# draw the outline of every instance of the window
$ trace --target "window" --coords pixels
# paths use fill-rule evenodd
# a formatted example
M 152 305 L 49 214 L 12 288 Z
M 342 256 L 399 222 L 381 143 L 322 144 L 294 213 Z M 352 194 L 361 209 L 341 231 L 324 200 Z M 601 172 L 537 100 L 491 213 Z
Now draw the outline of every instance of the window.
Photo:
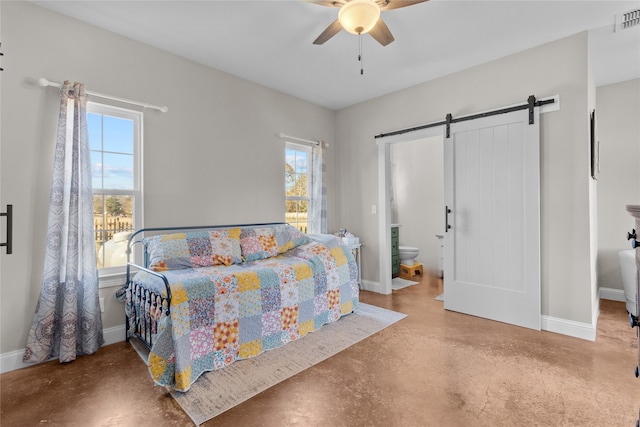
M 87 124 L 91 157 L 93 196 L 94 226 L 97 260 L 100 276 L 122 273 L 127 262 L 126 249 L 129 236 L 134 229 L 141 227 L 142 196 L 141 187 L 142 113 L 135 111 L 89 102 L 87 106 Z
M 311 189 L 311 148 L 307 146 L 287 142 L 285 150 L 285 189 L 286 211 L 286 222 L 306 233 L 308 226 L 308 215 L 311 199 L 310 195 Z

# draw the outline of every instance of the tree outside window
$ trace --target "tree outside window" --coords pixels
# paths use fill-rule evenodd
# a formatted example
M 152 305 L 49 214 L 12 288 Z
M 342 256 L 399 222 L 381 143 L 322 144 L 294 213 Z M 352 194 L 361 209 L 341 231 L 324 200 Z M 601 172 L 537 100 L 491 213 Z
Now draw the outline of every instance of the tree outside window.
M 285 151 L 285 198 L 286 202 L 285 211 L 285 216 L 286 222 L 296 227 L 306 234 L 308 225 L 308 210 L 310 202 L 310 165 L 311 151 L 309 147 L 291 143 L 287 143 Z

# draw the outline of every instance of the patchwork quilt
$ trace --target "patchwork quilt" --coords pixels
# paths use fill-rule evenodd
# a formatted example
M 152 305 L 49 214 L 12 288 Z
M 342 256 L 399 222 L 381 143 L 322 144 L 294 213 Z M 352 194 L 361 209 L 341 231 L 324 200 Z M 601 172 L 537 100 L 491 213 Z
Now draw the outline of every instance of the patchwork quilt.
M 278 348 L 352 312 L 358 301 L 357 266 L 351 251 L 338 245 L 331 247 L 317 241 L 312 241 L 273 257 L 228 265 L 219 265 L 163 271 L 171 286 L 172 299 L 169 316 L 159 306 L 147 303 L 143 310 L 146 316 L 159 319 L 149 357 L 149 372 L 157 384 L 187 391 L 200 375 L 207 371 L 220 369 L 238 360 L 253 357 L 267 350 Z M 129 287 L 128 313 L 133 313 L 130 304 L 141 304 L 140 291 L 166 295 L 162 279 L 144 272 L 138 272 Z

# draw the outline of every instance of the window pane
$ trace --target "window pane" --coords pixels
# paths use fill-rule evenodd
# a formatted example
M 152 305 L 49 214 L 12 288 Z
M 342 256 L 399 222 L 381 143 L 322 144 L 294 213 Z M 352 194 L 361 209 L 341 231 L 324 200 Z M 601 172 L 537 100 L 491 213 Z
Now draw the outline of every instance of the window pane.
M 291 168 L 289 169 L 295 170 L 295 151 L 291 149 L 286 149 L 285 152 L 285 160 L 288 167 L 287 169 Z
M 87 122 L 88 136 L 91 150 L 102 150 L 102 116 L 98 114 L 92 113 L 87 113 Z
M 135 225 L 140 227 L 141 223 L 134 224 L 134 219 L 141 222 L 140 209 L 135 203 L 142 203 L 138 196 L 141 177 L 137 176 L 140 162 L 135 156 L 140 152 L 141 137 L 140 133 L 142 116 L 139 112 L 131 111 L 90 102 L 87 106 L 87 128 L 90 140 L 92 180 L 94 196 L 94 227 L 98 267 L 108 274 L 121 272 L 126 264 L 126 251 L 127 241 Z M 133 256 L 140 250 L 135 250 Z
M 308 201 L 292 201 L 288 200 L 290 201 L 286 201 L 286 208 L 285 221 L 305 233 L 307 232 L 307 211 Z
M 93 200 L 94 224 L 96 248 L 97 262 L 98 268 L 102 268 L 104 264 L 103 253 L 101 249 L 106 238 L 103 225 L 104 223 L 104 195 L 95 195 L 94 193 Z
M 133 154 L 133 144 L 134 138 L 133 134 L 134 130 L 134 124 L 132 120 L 113 117 L 104 115 L 103 117 L 104 123 L 104 151 Z
M 302 214 L 302 218 L 303 216 L 306 223 L 306 215 L 308 211 L 308 201 L 304 200 L 305 201 L 298 201 L 298 210 L 299 214 Z
M 127 241 L 134 227 L 132 210 L 134 199 L 132 196 L 124 195 L 110 195 L 106 196 L 100 195 L 94 195 L 94 220 L 96 232 L 96 244 L 98 263 L 98 268 L 102 268 L 126 265 L 126 253 Z
M 308 153 L 302 151 L 287 149 L 286 154 L 285 189 L 286 196 L 307 197 L 308 195 L 308 182 L 307 165 Z
M 104 184 L 104 188 L 113 189 L 123 189 L 134 190 L 133 168 L 133 156 L 126 154 L 117 154 L 105 153 L 103 157 L 104 159 L 104 163 L 102 169 Z
M 298 214 L 296 227 L 300 229 L 302 232 L 307 233 L 307 209 L 308 201 L 298 201 Z
M 307 153 L 303 152 L 297 152 L 296 159 L 296 164 L 295 169 L 296 173 L 307 173 Z
M 291 149 L 286 149 L 285 156 L 285 160 L 287 164 L 296 173 L 307 173 L 308 169 L 308 152 L 299 150 Z
M 92 185 L 92 189 L 103 189 L 102 174 L 103 169 L 102 160 L 102 151 L 91 151 L 91 163 Z
M 286 222 L 296 227 L 306 234 L 307 231 L 307 214 L 309 201 L 310 187 L 310 171 L 309 166 L 311 150 L 292 144 L 285 147 L 285 185 L 286 207 L 285 212 Z
M 295 183 L 294 176 L 291 176 L 290 180 L 287 176 L 287 178 L 285 182 L 285 195 L 288 196 L 294 196 L 295 194 Z
M 295 187 L 295 195 L 299 197 L 307 197 L 308 193 L 307 188 L 307 175 L 298 175 L 296 176 Z

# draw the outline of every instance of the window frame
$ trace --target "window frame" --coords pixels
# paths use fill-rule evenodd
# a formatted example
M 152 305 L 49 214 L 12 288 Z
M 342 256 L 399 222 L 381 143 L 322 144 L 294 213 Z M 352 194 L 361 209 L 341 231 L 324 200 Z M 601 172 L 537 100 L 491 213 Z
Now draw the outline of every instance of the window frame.
M 307 231 L 308 229 L 308 216 L 312 201 L 312 183 L 313 165 L 311 164 L 312 160 L 312 148 L 310 145 L 293 142 L 287 140 L 285 143 L 285 167 L 286 165 L 286 156 L 287 150 L 293 150 L 307 153 L 307 170 L 306 174 L 307 178 L 307 197 L 297 196 L 288 196 L 286 193 L 286 180 L 285 183 L 285 223 L 286 221 L 286 203 L 290 201 L 307 201 Z M 298 228 L 298 222 L 296 221 L 295 227 Z M 286 179 L 286 166 L 285 168 L 285 181 Z
M 133 190 L 93 188 L 92 192 L 93 196 L 100 195 L 107 197 L 111 195 L 118 195 L 131 196 L 133 200 L 132 215 L 132 229 L 136 230 L 143 227 L 143 164 L 142 160 L 143 146 L 143 112 L 114 106 L 92 101 L 87 101 L 87 114 L 92 113 L 133 121 Z M 126 265 L 98 268 L 99 282 L 99 288 L 114 286 L 122 284 L 121 278 L 126 274 Z M 140 245 L 133 250 L 131 261 L 141 260 L 142 255 Z

